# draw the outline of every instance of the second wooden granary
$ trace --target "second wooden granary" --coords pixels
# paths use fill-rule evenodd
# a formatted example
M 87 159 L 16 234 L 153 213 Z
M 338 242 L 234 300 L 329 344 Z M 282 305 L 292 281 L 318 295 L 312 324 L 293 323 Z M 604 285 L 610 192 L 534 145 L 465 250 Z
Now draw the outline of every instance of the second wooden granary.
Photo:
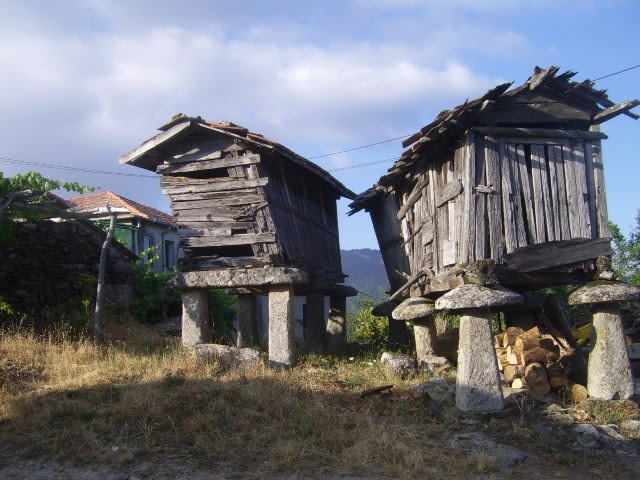
M 558 284 L 579 284 L 591 278 L 597 257 L 611 255 L 601 142 L 607 136 L 598 129 L 600 124 L 620 114 L 637 119 L 629 110 L 639 104 L 637 100 L 615 104 L 589 80 L 578 83 L 570 80 L 576 72 L 558 73 L 557 66 L 546 69 L 536 68 L 532 77 L 520 87 L 509 89 L 511 84 L 499 85 L 481 97 L 439 114 L 436 119 L 403 142 L 404 147 L 409 147 L 374 187 L 359 195 L 352 204 L 352 214 L 363 209 L 370 211 L 395 298 L 403 296 L 437 296 L 463 283 L 499 283 L 520 292 Z
M 362 209 L 370 211 L 393 292 L 389 303 L 379 311 L 391 311 L 394 319 L 413 321 L 418 362 L 429 365 L 438 349 L 433 313 L 442 309 L 460 313 L 457 359 L 456 404 L 460 410 L 487 413 L 505 407 L 492 330 L 490 310 L 504 311 L 507 323 L 527 328 L 538 323 L 536 304 L 527 305 L 522 292 L 559 284 L 582 284 L 595 277 L 599 280 L 585 286 L 589 302 L 605 302 L 610 315 L 604 321 L 594 313 L 595 351 L 600 352 L 589 357 L 588 392 L 601 398 L 628 398 L 634 388 L 625 346 L 621 320 L 615 301 L 631 299 L 636 293 L 625 295 L 629 288 L 610 281 L 615 276 L 610 270 L 610 245 L 601 140 L 607 137 L 598 129 L 600 124 L 620 113 L 639 118 L 628 110 L 640 104 L 639 100 L 615 104 L 589 81 L 571 82 L 574 72 L 558 73 L 558 68 L 537 69 L 525 84 L 510 90 L 511 84 L 499 85 L 480 98 L 441 113 L 435 120 L 402 143 L 407 149 L 377 185 L 355 198 L 352 213 Z M 574 367 L 585 363 L 576 352 Z M 620 359 L 608 366 L 603 358 Z M 398 307 L 393 302 L 408 296 Z
M 329 334 L 344 335 L 345 297 L 356 293 L 342 284 L 345 278 L 341 268 L 336 201 L 341 197 L 352 199 L 356 196 L 325 170 L 274 141 L 229 122 L 218 123 L 180 114 L 160 128 L 162 132 L 121 157 L 120 161 L 162 174 L 161 184 L 163 192 L 169 195 L 185 255 L 175 284 L 184 291 L 185 318 L 190 319 L 189 307 L 196 323 L 193 335 L 183 326 L 183 343 L 200 343 L 206 341 L 202 316 L 205 287 L 233 288 L 240 296 L 240 318 L 255 316 L 255 293 L 270 294 L 270 348 L 290 349 L 278 357 L 271 352 L 273 363 L 287 365 L 295 361 L 292 342 L 293 316 L 291 298 L 294 293 L 307 295 L 306 342 L 311 350 L 322 350 L 324 346 L 324 296 L 330 296 L 332 313 L 329 319 Z M 239 345 L 255 342 L 255 319 L 250 318 L 247 324 L 239 324 Z

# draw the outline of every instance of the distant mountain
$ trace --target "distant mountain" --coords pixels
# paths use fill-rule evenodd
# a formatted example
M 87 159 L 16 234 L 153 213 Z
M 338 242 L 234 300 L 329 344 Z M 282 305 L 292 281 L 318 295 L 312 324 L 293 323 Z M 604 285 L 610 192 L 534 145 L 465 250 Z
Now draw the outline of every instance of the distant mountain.
M 386 292 L 390 288 L 386 272 L 380 251 L 371 249 L 355 249 L 353 250 L 341 250 L 342 268 L 344 273 L 348 275 L 344 283 L 355 288 L 360 292 L 363 292 L 377 298 L 385 297 L 381 291 Z M 355 298 L 348 299 L 348 308 L 350 311 L 355 303 Z

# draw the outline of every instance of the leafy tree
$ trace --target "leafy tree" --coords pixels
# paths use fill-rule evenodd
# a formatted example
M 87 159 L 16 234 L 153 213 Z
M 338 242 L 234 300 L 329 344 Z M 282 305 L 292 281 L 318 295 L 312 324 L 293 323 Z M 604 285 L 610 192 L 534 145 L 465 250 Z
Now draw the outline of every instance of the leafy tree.
M 627 239 L 616 224 L 610 223 L 611 236 L 613 242 L 614 254 L 612 258 L 612 265 L 614 270 L 618 275 L 621 280 L 640 286 L 640 210 L 638 210 L 636 218 L 636 223 L 635 227 Z
M 356 311 L 348 314 L 348 324 L 349 340 L 353 342 L 371 344 L 374 349 L 379 350 L 383 349 L 387 345 L 389 338 L 389 322 L 387 317 L 377 317 L 372 314 L 372 309 L 379 303 L 379 300 L 367 294 L 363 294 L 356 299 Z

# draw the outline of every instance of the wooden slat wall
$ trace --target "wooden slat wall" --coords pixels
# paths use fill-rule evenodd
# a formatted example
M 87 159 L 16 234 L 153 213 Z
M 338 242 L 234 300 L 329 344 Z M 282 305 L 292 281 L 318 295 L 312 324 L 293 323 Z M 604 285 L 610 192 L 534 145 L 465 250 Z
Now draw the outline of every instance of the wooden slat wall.
M 268 162 L 264 161 L 255 166 L 262 175 L 269 178 L 269 184 L 265 188 L 267 200 L 282 247 L 291 261 L 298 261 L 317 271 L 326 271 L 329 278 L 339 280 L 342 272 L 340 260 L 336 199 L 335 195 L 302 169 L 287 163 L 281 158 L 271 157 Z
M 400 193 L 402 201 L 398 208 L 399 230 L 402 235 L 404 252 L 411 265 L 410 276 L 430 268 L 436 275 L 452 264 L 490 258 L 501 264 L 503 255 L 522 247 L 551 241 L 581 238 L 605 238 L 609 235 L 600 140 L 584 139 L 536 138 L 493 136 L 469 132 L 460 144 L 445 157 L 433 159 L 414 175 L 414 179 Z M 381 216 L 375 224 L 378 233 L 382 220 Z M 389 237 L 384 235 L 379 239 L 381 246 Z

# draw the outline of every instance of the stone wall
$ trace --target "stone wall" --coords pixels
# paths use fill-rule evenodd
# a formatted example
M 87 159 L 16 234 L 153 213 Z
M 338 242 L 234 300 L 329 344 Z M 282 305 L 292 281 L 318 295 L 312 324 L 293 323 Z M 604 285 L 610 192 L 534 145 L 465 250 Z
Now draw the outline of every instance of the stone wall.
M 0 295 L 14 307 L 22 311 L 40 311 L 45 308 L 54 308 L 74 299 L 90 297 L 91 301 L 95 301 L 95 284 L 98 274 L 100 251 L 105 235 L 100 229 L 85 221 L 68 221 L 62 222 L 40 221 L 34 222 L 17 223 L 13 224 L 12 240 L 0 247 Z M 110 248 L 107 262 L 106 281 L 109 286 L 107 292 L 112 300 L 127 301 L 132 290 L 134 272 L 131 262 L 136 258 L 122 246 L 115 245 Z

